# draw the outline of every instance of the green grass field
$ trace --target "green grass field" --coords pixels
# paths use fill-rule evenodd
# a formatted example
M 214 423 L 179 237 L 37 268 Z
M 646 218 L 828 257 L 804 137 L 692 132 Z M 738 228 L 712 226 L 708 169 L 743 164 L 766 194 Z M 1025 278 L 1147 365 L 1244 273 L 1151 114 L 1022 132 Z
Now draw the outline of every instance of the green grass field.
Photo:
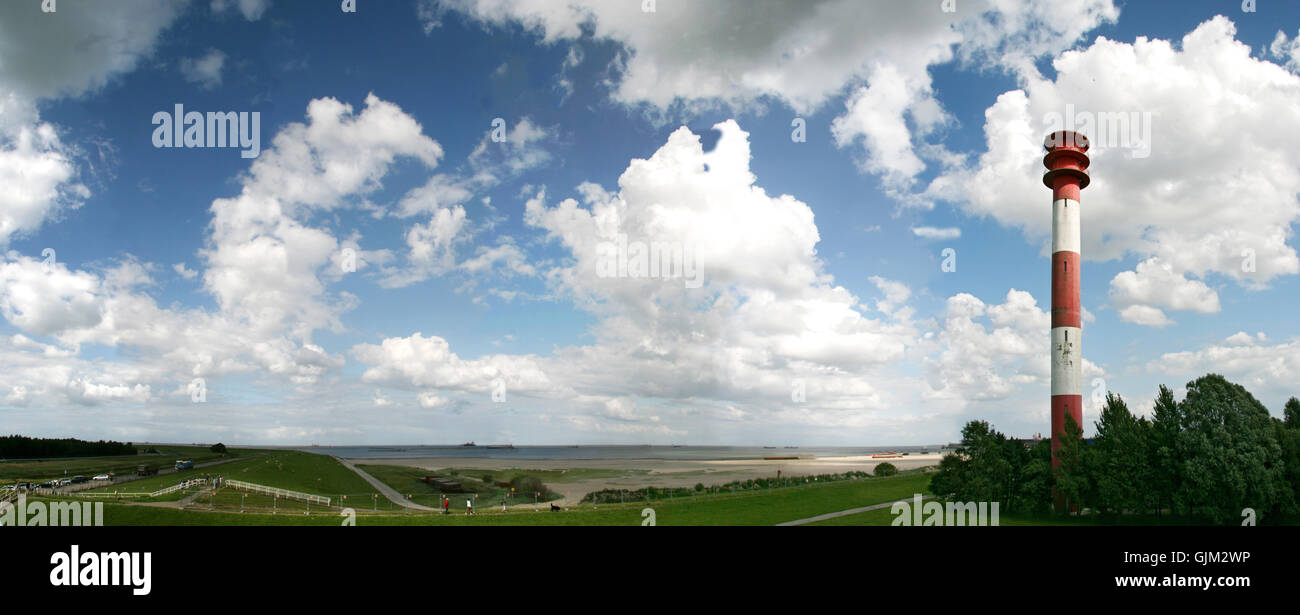
M 350 517 L 359 526 L 635 526 L 643 524 L 642 510 L 652 508 L 657 526 L 691 526 L 770 525 L 910 498 L 926 491 L 931 474 L 912 470 L 887 478 L 867 478 L 718 494 L 700 493 L 685 497 L 595 506 L 589 503 L 552 513 L 548 507 L 512 506 L 509 512 L 500 512 L 498 492 L 485 481 L 506 481 L 522 475 L 535 476 L 563 488 L 566 482 L 595 477 L 622 477 L 627 472 L 583 469 L 561 471 L 448 469 L 435 472 L 483 489 L 474 516 L 464 515 L 464 494 L 453 495 L 453 515 L 407 510 L 379 496 L 367 482 L 331 457 L 296 451 L 271 451 L 263 456 L 167 475 L 152 477 L 93 491 L 153 491 L 205 474 L 330 497 L 333 505 L 327 507 L 224 488 L 191 501 L 186 509 L 167 505 L 195 492 L 173 493 L 139 504 L 105 500 L 105 525 L 163 526 L 208 525 L 262 526 L 267 525 L 339 526 Z M 1118 518 L 1001 514 L 1000 526 L 1066 525 L 1193 525 L 1185 519 L 1136 515 Z M 404 493 L 412 493 L 416 502 L 436 507 L 438 495 L 416 478 L 429 473 L 423 469 L 388 465 L 367 465 L 362 468 Z M 889 507 L 808 524 L 822 526 L 890 526 L 895 518 Z M 185 451 L 171 450 L 168 456 L 190 456 Z M 1300 520 L 1290 519 L 1273 523 L 1294 523 Z M 76 499 L 75 494 L 54 499 Z M 349 517 L 340 514 L 346 507 Z
M 642 509 L 653 508 L 657 525 L 769 525 L 842 510 L 905 498 L 923 489 L 930 477 L 919 473 L 908 473 L 889 478 L 846 481 L 743 493 L 714 495 L 622 505 L 584 506 L 559 512 L 514 507 L 508 514 L 481 504 L 475 516 L 465 516 L 462 508 L 452 508 L 458 514 L 420 513 L 407 511 L 385 512 L 382 500 L 379 513 L 371 512 L 370 506 L 348 504 L 355 510 L 357 526 L 550 526 L 636 526 L 642 523 Z M 105 524 L 110 525 L 308 525 L 337 526 L 344 520 L 338 508 L 313 507 L 309 516 L 303 503 L 279 500 L 277 514 L 269 514 L 269 498 L 249 495 L 244 501 L 246 513 L 190 510 L 109 503 L 105 505 Z M 239 492 L 224 488 L 213 496 L 219 509 L 237 511 L 240 504 Z M 205 506 L 210 499 L 205 496 L 193 504 Z
M 555 513 L 545 506 L 514 505 L 504 514 L 498 505 L 505 490 L 495 483 L 529 475 L 540 479 L 561 493 L 565 484 L 591 478 L 634 478 L 643 472 L 589 469 L 555 470 L 491 470 L 451 468 L 435 471 L 396 465 L 364 465 L 359 467 L 421 504 L 437 508 L 440 494 L 418 479 L 430 473 L 451 477 L 478 494 L 475 516 L 464 515 L 464 494 L 453 495 L 452 515 L 405 510 L 381 496 L 362 478 L 330 457 L 301 451 L 271 451 L 262 456 L 95 489 L 88 493 L 155 491 L 194 477 L 213 475 L 333 498 L 329 507 L 223 488 L 192 501 L 187 509 L 129 504 L 108 500 L 105 505 L 106 524 L 159 526 L 182 525 L 342 525 L 341 508 L 351 509 L 356 526 L 635 526 L 643 523 L 642 509 L 653 508 L 656 525 L 682 526 L 769 525 L 904 499 L 925 491 L 931 475 L 919 470 L 890 477 L 839 481 L 736 493 L 710 494 L 595 507 L 588 503 Z M 1096 525 L 1116 522 L 1097 518 L 1000 515 L 1000 525 Z M 895 517 L 888 508 L 811 523 L 822 526 L 890 526 Z M 174 502 L 195 493 L 191 490 L 150 499 L 154 503 Z M 1143 525 L 1159 523 L 1155 518 L 1125 517 L 1121 523 Z M 198 458 L 194 450 L 169 449 L 166 456 Z
M 186 480 L 208 476 L 220 476 L 252 483 L 329 497 L 337 501 L 345 494 L 354 502 L 364 502 L 365 507 L 372 508 L 375 490 L 356 474 L 330 457 L 295 451 L 275 451 L 262 456 L 212 466 L 151 477 L 86 491 L 87 494 L 119 493 L 149 493 L 178 484 Z M 147 499 L 152 502 L 163 502 L 180 500 L 194 491 L 178 492 Z M 226 493 L 234 490 L 224 489 L 220 508 L 239 510 L 238 494 L 231 495 L 235 502 L 230 505 Z M 268 509 L 272 507 L 270 499 L 265 496 L 250 496 L 251 501 L 261 504 L 264 500 Z M 391 504 L 381 496 L 378 506 L 382 509 Z M 280 503 L 289 501 L 281 498 Z
M 337 497 L 344 494 L 367 497 L 375 492 L 374 488 L 357 474 L 330 457 L 318 454 L 294 451 L 278 451 L 254 460 L 250 464 L 229 472 L 223 472 L 227 479 L 234 479 L 264 485 L 330 497 Z

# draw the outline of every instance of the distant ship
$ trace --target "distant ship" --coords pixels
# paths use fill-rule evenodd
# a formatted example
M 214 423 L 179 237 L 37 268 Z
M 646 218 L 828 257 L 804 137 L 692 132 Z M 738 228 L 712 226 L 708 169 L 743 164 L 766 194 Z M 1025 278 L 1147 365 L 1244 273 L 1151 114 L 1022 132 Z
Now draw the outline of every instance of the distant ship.
M 514 449 L 513 445 L 509 444 L 503 445 L 489 445 L 484 448 L 491 449 Z
M 474 442 L 470 441 L 459 445 L 461 447 L 476 447 L 476 445 Z

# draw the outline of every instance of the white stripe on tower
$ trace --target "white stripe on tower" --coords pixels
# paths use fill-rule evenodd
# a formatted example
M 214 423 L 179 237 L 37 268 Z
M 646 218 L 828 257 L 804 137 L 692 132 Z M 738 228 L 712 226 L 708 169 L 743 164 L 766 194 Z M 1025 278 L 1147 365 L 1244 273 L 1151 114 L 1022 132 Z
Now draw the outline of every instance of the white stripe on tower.
M 1052 249 L 1053 253 L 1064 251 L 1080 253 L 1080 211 L 1079 202 L 1068 198 L 1054 200 L 1053 207 L 1053 242 Z

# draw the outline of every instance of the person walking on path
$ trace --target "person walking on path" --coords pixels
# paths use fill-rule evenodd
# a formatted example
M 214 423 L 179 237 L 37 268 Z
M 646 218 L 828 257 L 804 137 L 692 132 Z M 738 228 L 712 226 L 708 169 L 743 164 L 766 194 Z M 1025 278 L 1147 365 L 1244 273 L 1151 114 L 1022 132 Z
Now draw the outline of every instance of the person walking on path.
M 467 506 L 467 517 L 468 515 L 472 515 L 474 514 L 472 500 L 467 498 L 466 502 Z
M 444 515 L 449 514 L 450 501 L 448 497 L 444 495 L 443 502 L 442 501 L 443 513 Z

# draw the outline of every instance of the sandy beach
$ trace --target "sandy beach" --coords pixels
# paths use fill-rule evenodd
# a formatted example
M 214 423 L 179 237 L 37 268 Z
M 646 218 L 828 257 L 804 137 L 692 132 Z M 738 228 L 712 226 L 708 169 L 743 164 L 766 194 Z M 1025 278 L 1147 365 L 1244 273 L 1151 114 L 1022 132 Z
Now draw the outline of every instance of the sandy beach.
M 791 477 L 841 473 L 852 471 L 872 472 L 879 463 L 890 462 L 901 470 L 937 465 L 943 455 L 936 453 L 928 453 L 889 459 L 874 458 L 870 456 L 806 457 L 776 460 L 756 459 L 701 460 L 633 459 L 552 460 L 496 458 L 445 458 L 349 459 L 355 463 L 369 465 L 396 465 L 422 468 L 432 472 L 448 468 L 492 470 L 523 469 L 570 471 L 582 469 L 603 471 L 601 477 L 575 476 L 573 480 L 547 480 L 551 489 L 565 495 L 562 504 L 576 503 L 587 493 L 604 489 L 635 489 L 646 486 L 665 487 L 689 487 L 702 483 L 707 486 L 764 477 Z

